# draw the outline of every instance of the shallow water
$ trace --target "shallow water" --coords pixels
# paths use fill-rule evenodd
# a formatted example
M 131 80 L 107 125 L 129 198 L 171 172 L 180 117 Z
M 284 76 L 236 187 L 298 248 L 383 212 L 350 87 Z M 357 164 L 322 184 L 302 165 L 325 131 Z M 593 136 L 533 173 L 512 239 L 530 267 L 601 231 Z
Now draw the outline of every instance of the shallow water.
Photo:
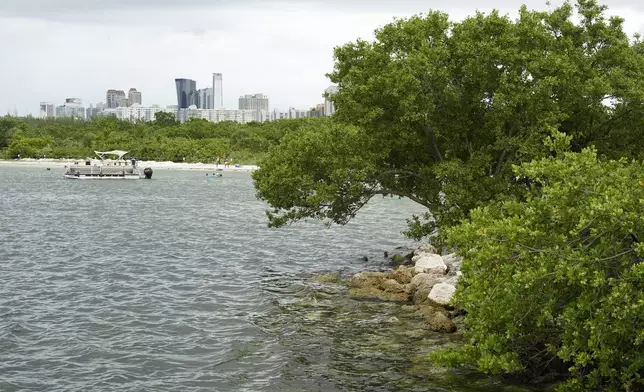
M 325 228 L 320 222 L 305 222 L 283 229 L 267 229 L 264 204 L 256 200 L 249 173 L 226 173 L 223 178 L 207 179 L 204 172 L 156 170 L 151 181 L 83 181 L 63 179 L 58 169 L 0 167 L 0 391 L 38 390 L 47 391 L 337 391 L 352 390 L 399 391 L 431 390 L 476 391 L 499 390 L 497 381 L 473 374 L 437 373 L 418 363 L 432 343 L 443 344 L 449 337 L 431 333 L 409 337 L 416 321 L 399 313 L 399 306 L 347 300 L 343 286 L 315 283 L 310 276 L 335 270 L 348 275 L 364 269 L 376 269 L 386 265 L 381 253 L 407 242 L 400 233 L 409 214 L 423 212 L 407 200 L 376 199 L 348 226 Z

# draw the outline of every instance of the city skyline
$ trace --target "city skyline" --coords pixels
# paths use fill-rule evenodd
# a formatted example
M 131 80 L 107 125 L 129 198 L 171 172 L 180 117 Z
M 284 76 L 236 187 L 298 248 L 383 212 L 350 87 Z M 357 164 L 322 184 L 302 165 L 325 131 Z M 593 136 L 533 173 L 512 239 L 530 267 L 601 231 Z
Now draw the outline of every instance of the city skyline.
M 352 3 L 314 0 L 306 3 L 290 3 L 286 8 L 271 2 L 212 2 L 200 0 L 184 4 L 162 0 L 139 0 L 106 2 L 69 0 L 55 2 L 40 0 L 22 1 L 9 0 L 0 2 L 0 35 L 11 38 L 3 42 L 7 55 L 0 62 L 0 84 L 7 93 L 0 95 L 0 114 L 16 110 L 21 114 L 38 115 L 40 101 L 58 104 L 67 97 L 78 97 L 87 103 L 104 102 L 106 89 L 134 86 L 145 95 L 144 104 L 172 105 L 177 99 L 173 79 L 183 77 L 198 81 L 200 87 L 211 87 L 212 72 L 221 72 L 226 78 L 223 108 L 236 108 L 239 96 L 260 92 L 270 97 L 272 107 L 285 109 L 289 107 L 310 108 L 320 103 L 320 93 L 331 84 L 324 74 L 333 71 L 333 47 L 359 39 L 373 40 L 373 30 L 392 21 L 393 16 L 404 17 L 434 9 L 445 11 L 455 21 L 474 14 L 477 9 L 486 13 L 495 8 L 514 18 L 522 2 L 535 9 L 548 9 L 545 0 L 514 1 L 508 0 L 463 1 L 455 5 L 429 1 L 409 0 L 385 3 L 360 0 Z M 626 19 L 624 26 L 627 33 L 644 32 L 644 3 L 625 0 L 606 0 L 611 15 L 618 15 Z

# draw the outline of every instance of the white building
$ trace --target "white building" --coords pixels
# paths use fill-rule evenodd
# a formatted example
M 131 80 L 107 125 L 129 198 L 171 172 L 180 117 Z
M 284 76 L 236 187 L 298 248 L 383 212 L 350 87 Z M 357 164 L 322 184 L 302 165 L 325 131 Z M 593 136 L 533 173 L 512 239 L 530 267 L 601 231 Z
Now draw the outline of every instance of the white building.
M 66 102 L 62 105 L 56 107 L 56 117 L 69 117 L 81 119 L 85 119 L 85 109 L 82 104 L 82 100 L 78 98 L 66 98 Z
M 187 109 L 179 109 L 174 105 L 163 108 L 156 106 L 142 106 L 137 104 L 129 107 L 107 108 L 102 110 L 101 115 L 108 116 L 114 116 L 118 119 L 132 121 L 154 121 L 156 112 L 165 112 L 172 113 L 179 122 L 183 123 L 193 118 L 202 119 L 213 122 L 231 121 L 241 123 L 270 121 L 270 117 L 269 113 L 265 111 L 249 110 L 206 109 L 200 109 L 193 105 Z
M 239 97 L 238 104 L 238 110 L 260 110 L 269 111 L 269 97 L 261 93 L 256 94 L 249 94 Z
M 180 109 L 175 112 L 175 116 L 179 122 L 185 122 L 193 118 L 202 119 L 213 122 L 231 121 L 241 123 L 257 122 L 266 121 L 265 118 L 268 118 L 267 112 L 252 110 L 241 110 L 219 109 L 200 109 L 193 106 L 187 109 Z
M 213 100 L 213 104 L 212 109 L 219 109 L 223 108 L 223 77 L 221 73 L 213 73 L 213 84 L 212 88 Z
M 55 117 L 55 107 L 53 103 L 47 102 L 40 102 L 40 110 L 39 117 L 42 118 L 51 118 Z
M 168 111 L 173 112 L 172 110 L 168 110 L 157 106 L 146 107 L 148 106 L 142 106 L 138 104 L 134 104 L 134 105 L 127 107 L 107 108 L 102 111 L 102 115 L 107 116 L 114 116 L 119 119 L 136 122 L 137 121 L 153 121 L 155 118 L 155 113 L 163 111 Z
M 339 91 L 339 87 L 334 85 L 333 85 L 325 89 L 325 93 L 324 112 L 325 116 L 330 116 L 335 112 L 335 108 L 334 104 L 330 99 L 329 101 L 329 97 L 335 94 Z
M 268 121 L 273 121 L 285 119 L 292 119 L 305 118 L 309 117 L 309 110 L 301 110 L 293 108 L 289 108 L 286 112 L 282 112 L 276 109 L 270 112 L 270 120 Z

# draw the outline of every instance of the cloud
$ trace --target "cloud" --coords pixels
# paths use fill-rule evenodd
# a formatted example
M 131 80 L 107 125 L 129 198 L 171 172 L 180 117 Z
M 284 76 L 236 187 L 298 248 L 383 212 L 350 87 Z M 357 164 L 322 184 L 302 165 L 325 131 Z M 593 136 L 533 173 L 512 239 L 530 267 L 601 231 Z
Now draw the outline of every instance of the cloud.
M 324 75 L 333 69 L 332 51 L 334 47 L 358 38 L 373 39 L 373 30 L 399 17 L 409 16 L 433 8 L 448 12 L 453 20 L 459 20 L 479 9 L 486 12 L 496 7 L 505 13 L 516 13 L 521 3 L 508 0 L 459 2 L 457 6 L 432 0 L 368 1 L 310 0 L 306 1 L 198 0 L 183 2 L 176 0 L 84 0 L 0 0 L 0 34 L 5 55 L 0 60 L 0 86 L 11 94 L 0 94 L 0 114 L 15 105 L 20 113 L 36 113 L 39 101 L 63 102 L 65 97 L 80 97 L 87 104 L 105 100 L 105 91 L 110 88 L 127 89 L 134 87 L 143 92 L 143 104 L 173 104 L 175 100 L 174 78 L 185 77 L 197 80 L 198 87 L 207 87 L 214 72 L 222 72 L 224 80 L 224 100 L 227 107 L 235 109 L 238 95 L 261 92 L 270 95 L 271 107 L 285 109 L 289 107 L 306 108 L 322 101 L 321 93 L 330 84 Z M 610 0 L 611 12 L 626 16 L 626 30 L 633 33 L 644 24 L 644 12 L 640 3 L 628 4 L 623 0 Z M 547 8 L 544 1 L 528 0 L 528 7 Z

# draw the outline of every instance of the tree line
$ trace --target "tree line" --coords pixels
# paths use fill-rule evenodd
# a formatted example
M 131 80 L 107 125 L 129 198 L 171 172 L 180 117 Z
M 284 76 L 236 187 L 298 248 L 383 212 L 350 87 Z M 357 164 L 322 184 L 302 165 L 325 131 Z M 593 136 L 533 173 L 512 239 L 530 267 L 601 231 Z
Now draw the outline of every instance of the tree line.
M 307 119 L 283 120 L 272 122 L 242 124 L 230 121 L 215 123 L 200 119 L 192 119 L 182 124 L 178 123 L 170 113 L 157 113 L 154 121 L 148 122 L 143 121 L 135 123 L 110 117 L 98 117 L 86 121 L 66 118 L 44 119 L 30 117 L 20 118 L 7 116 L 0 118 L 0 157 L 5 159 L 26 158 L 82 158 L 95 155 L 93 151 L 102 151 L 116 149 L 127 151 L 141 160 L 185 162 L 214 162 L 218 155 L 222 160 L 227 156 L 231 156 L 235 163 L 253 164 L 266 153 L 271 146 L 276 145 L 284 134 L 298 129 L 308 123 L 323 123 L 326 119 Z

